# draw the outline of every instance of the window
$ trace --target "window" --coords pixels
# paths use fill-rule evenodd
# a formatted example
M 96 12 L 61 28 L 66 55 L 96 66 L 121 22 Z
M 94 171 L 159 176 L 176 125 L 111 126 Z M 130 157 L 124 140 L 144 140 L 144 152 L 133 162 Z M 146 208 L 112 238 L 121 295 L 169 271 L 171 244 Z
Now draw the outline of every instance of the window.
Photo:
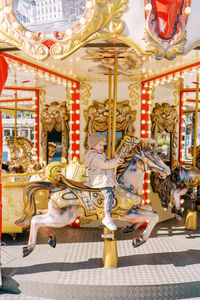
M 6 136 L 10 136 L 10 129 L 5 129 L 4 132 L 4 138 Z

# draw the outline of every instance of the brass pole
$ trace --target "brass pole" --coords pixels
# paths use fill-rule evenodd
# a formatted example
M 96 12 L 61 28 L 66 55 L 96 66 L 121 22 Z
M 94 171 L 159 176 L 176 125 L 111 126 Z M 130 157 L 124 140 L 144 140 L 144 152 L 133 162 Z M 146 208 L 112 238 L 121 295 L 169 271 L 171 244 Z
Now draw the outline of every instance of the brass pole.
M 196 99 L 195 112 L 195 116 L 194 133 L 194 138 L 193 155 L 193 167 L 197 166 L 196 165 L 196 152 L 197 138 L 197 134 L 198 118 L 198 106 L 199 90 L 199 73 L 197 70 L 197 77 L 196 82 L 197 80 L 196 87 Z
M 107 155 L 110 160 L 111 156 L 111 126 L 112 128 L 111 119 L 111 112 L 112 96 L 112 74 L 110 69 L 109 72 L 109 81 L 108 92 L 109 100 L 108 107 L 109 105 L 108 118 L 108 127 L 107 144 Z
M 15 136 L 14 143 L 16 147 L 17 139 L 17 110 L 18 112 L 17 107 L 17 90 L 15 90 L 15 115 L 14 113 L 15 117 Z M 15 74 L 15 87 L 16 85 L 16 72 Z
M 118 67 L 118 58 L 119 57 L 115 56 L 114 63 L 114 78 L 113 95 L 113 114 L 112 131 L 112 155 L 115 151 L 115 145 L 116 129 L 116 117 L 117 101 L 117 83 Z

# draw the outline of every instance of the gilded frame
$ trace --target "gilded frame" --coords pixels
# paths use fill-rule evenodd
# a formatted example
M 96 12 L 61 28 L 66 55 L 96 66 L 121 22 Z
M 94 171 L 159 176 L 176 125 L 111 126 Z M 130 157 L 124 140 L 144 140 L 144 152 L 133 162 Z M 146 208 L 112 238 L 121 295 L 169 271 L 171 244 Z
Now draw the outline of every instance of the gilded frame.
M 14 15 L 11 0 L 0 0 L 0 22 L 1 26 L 0 33 L 0 40 L 11 44 L 19 48 L 33 58 L 45 60 L 50 55 L 54 58 L 60 59 L 66 57 L 90 41 L 95 39 L 104 38 L 113 38 L 123 30 L 124 22 L 120 19 L 127 7 L 128 0 L 90 0 L 92 7 L 85 10 L 84 16 L 90 14 L 91 18 L 84 24 L 78 23 L 71 28 L 72 34 L 68 36 L 66 32 L 57 32 L 54 34 L 47 35 L 40 33 L 36 34 L 24 28 L 17 20 Z

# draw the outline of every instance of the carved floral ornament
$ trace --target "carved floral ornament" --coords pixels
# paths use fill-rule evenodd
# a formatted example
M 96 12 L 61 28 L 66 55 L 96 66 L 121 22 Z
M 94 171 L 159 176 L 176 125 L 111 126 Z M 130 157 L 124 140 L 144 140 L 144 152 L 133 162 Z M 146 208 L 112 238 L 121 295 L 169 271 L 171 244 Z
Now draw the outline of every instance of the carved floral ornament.
M 165 131 L 169 133 L 170 133 L 170 165 L 171 169 L 175 168 L 177 164 L 177 135 L 176 128 L 178 121 L 178 115 L 176 109 L 174 105 L 170 106 L 168 103 L 164 103 L 160 104 L 159 103 L 155 103 L 155 105 L 151 113 L 151 120 L 152 124 L 151 131 L 151 138 L 157 141 L 158 133 L 161 133 Z M 156 173 L 152 172 L 150 176 L 150 180 L 153 191 L 153 192 L 157 193 L 156 192 L 160 194 L 162 182 L 163 182 L 163 179 L 160 179 Z
M 170 148 L 171 154 L 171 167 L 175 166 L 177 162 L 176 158 L 177 142 L 177 133 L 176 129 L 178 121 L 178 115 L 176 109 L 174 105 L 170 106 L 168 103 L 164 103 L 160 104 L 156 103 L 155 106 L 152 111 L 151 116 L 152 127 L 151 128 L 151 137 L 156 140 L 157 140 L 158 133 L 161 133 L 165 131 L 169 133 L 170 133 L 171 143 L 171 150 Z
M 44 162 L 47 162 L 47 154 L 48 132 L 50 132 L 55 128 L 56 131 L 61 131 L 62 135 L 62 161 L 66 163 L 68 160 L 69 137 L 69 119 L 70 117 L 69 112 L 66 106 L 66 102 L 59 103 L 57 102 L 53 102 L 49 105 L 44 105 L 44 107 L 41 113 L 40 119 L 42 124 L 41 142 L 42 150 L 42 157 Z
M 87 124 L 85 129 L 86 133 L 86 136 L 85 145 L 87 148 L 87 138 L 90 133 L 93 133 L 97 131 L 102 132 L 107 130 L 108 128 L 108 122 L 109 100 L 106 100 L 104 103 L 93 101 L 93 105 L 92 105 L 86 110 L 84 110 L 84 116 Z M 125 100 L 127 101 L 118 102 L 117 104 L 116 121 L 116 131 L 124 131 L 124 135 L 133 136 L 134 136 L 135 129 L 133 124 L 134 124 L 136 117 L 136 111 L 131 109 L 129 105 L 129 100 Z M 111 106 L 111 108 L 111 113 L 113 110 Z
M 45 33 L 41 31 L 35 32 L 27 29 L 27 27 L 21 25 L 26 15 L 20 16 L 14 14 L 13 5 L 14 1 L 8 0 L 0 0 L 0 22 L 1 26 L 0 35 L 0 40 L 11 44 L 19 48 L 29 55 L 37 59 L 45 59 L 50 55 L 55 58 L 63 58 L 69 55 L 90 41 L 101 38 L 113 38 L 123 30 L 124 22 L 120 19 L 127 8 L 127 0 L 85 0 L 85 8 L 82 15 L 79 20 L 77 20 L 73 26 L 61 31 L 56 30 L 51 33 Z M 31 17 L 36 17 L 37 12 L 36 7 L 41 4 L 36 0 L 32 0 L 30 6 L 33 12 Z M 41 22 L 37 24 L 40 26 Z
M 177 54 L 181 54 L 184 50 L 184 46 L 186 42 L 186 26 L 189 14 L 191 10 L 190 6 L 191 0 L 181 0 L 177 1 L 167 0 L 164 1 L 160 0 L 144 0 L 145 16 L 145 24 L 146 22 L 144 39 L 147 44 L 147 51 L 154 53 L 157 59 L 161 59 L 165 57 L 170 60 L 175 58 Z

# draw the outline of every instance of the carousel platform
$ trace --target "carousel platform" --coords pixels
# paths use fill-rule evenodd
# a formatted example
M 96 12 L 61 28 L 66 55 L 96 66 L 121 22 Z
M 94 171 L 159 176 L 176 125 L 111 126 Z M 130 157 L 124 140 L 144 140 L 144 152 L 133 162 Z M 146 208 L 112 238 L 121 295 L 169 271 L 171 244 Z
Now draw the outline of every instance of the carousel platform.
M 147 242 L 140 247 L 133 249 L 132 244 L 133 233 L 123 234 L 119 228 L 116 233 L 118 244 L 119 267 L 115 269 L 106 269 L 101 266 L 101 260 L 103 252 L 103 242 L 101 238 L 102 228 L 73 228 L 69 226 L 61 229 L 56 229 L 57 237 L 57 245 L 55 249 L 51 248 L 47 243 L 47 237 L 40 232 L 38 236 L 38 243 L 35 249 L 29 256 L 22 258 L 22 246 L 26 244 L 28 239 L 28 232 L 18 234 L 15 241 L 8 235 L 3 235 L 2 242 L 6 243 L 6 247 L 2 249 L 2 267 L 3 285 L 0 292 L 0 299 L 22 299 L 26 300 L 33 299 L 79 300 L 84 299 L 186 299 L 195 298 L 200 299 L 200 227 L 195 231 L 190 231 L 184 228 L 184 218 L 181 223 L 172 219 L 158 224 Z M 200 226 L 200 212 L 198 212 L 198 222 Z

